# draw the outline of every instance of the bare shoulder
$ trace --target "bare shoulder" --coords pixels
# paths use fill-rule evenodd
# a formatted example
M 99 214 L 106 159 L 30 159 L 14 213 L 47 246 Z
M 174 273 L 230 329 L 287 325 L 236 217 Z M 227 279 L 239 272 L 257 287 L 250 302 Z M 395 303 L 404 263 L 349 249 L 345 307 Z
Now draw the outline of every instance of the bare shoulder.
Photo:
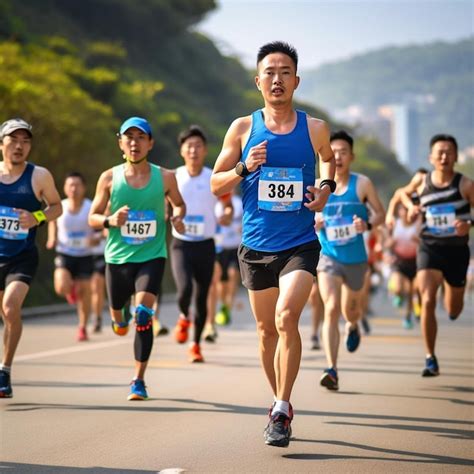
M 307 120 L 308 126 L 310 133 L 322 134 L 329 135 L 329 128 L 328 124 L 324 120 L 313 117 L 307 114 Z
M 168 188 L 169 184 L 174 181 L 176 180 L 176 170 L 171 170 L 167 168 L 161 167 L 160 167 L 162 178 L 166 188 Z
M 231 133 L 238 137 L 245 135 L 250 129 L 252 124 L 252 115 L 247 116 L 239 117 L 232 122 L 227 133 Z

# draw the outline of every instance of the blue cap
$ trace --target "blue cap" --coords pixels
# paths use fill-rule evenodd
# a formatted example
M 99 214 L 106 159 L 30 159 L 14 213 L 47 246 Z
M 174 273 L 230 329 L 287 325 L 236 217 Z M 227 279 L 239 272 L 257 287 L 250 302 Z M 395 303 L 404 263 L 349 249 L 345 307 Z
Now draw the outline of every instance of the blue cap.
M 131 117 L 122 123 L 120 130 L 120 134 L 124 134 L 129 128 L 135 127 L 139 129 L 150 136 L 152 136 L 152 133 L 150 125 L 146 119 L 139 117 Z

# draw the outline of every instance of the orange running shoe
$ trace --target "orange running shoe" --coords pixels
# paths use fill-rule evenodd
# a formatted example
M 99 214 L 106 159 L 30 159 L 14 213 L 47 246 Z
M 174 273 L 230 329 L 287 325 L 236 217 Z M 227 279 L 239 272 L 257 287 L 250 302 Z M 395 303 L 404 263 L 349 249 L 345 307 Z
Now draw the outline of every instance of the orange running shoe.
M 189 358 L 190 362 L 195 363 L 203 363 L 204 359 L 201 353 L 200 345 L 195 343 L 194 343 L 190 346 L 189 351 Z
M 191 323 L 188 319 L 180 317 L 175 327 L 175 338 L 177 342 L 181 344 L 187 342 L 188 338 L 188 331 L 191 324 Z

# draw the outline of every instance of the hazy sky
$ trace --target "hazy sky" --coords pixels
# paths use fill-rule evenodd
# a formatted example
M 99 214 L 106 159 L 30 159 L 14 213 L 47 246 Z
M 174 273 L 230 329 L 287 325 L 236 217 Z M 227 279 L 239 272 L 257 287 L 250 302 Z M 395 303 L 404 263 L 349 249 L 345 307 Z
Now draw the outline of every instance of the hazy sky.
M 237 55 L 248 67 L 253 67 L 257 50 L 264 43 L 275 40 L 288 41 L 297 48 L 300 58 L 300 69 L 311 68 L 330 61 L 343 59 L 355 54 L 389 45 L 401 45 L 430 42 L 434 40 L 454 40 L 474 35 L 474 0 L 252 0 L 217 0 L 219 5 L 217 10 L 207 16 L 197 29 L 203 32 L 214 40 L 223 53 Z

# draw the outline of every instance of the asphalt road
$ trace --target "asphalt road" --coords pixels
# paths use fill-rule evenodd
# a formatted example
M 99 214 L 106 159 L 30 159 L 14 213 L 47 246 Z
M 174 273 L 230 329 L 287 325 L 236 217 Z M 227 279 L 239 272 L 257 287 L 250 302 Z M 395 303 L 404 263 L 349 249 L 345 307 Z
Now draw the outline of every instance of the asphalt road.
M 424 472 L 474 472 L 473 429 L 474 410 L 472 298 L 460 319 L 452 323 L 441 311 L 437 352 L 442 376 L 427 379 L 420 376 L 425 361 L 419 326 L 410 331 L 402 329 L 400 317 L 380 294 L 373 303 L 372 334 L 363 338 L 357 353 L 349 354 L 342 345 L 339 367 L 340 392 L 329 392 L 317 383 L 326 363 L 322 351 L 310 351 L 309 309 L 302 315 L 301 328 L 304 347 L 301 368 L 292 396 L 295 415 L 292 440 L 288 448 L 267 447 L 262 435 L 272 397 L 258 360 L 256 334 L 246 298 L 243 293 L 239 298 L 242 308 L 234 313 L 234 324 L 220 330 L 217 344 L 204 344 L 205 365 L 193 365 L 187 362 L 186 346 L 176 344 L 170 335 L 156 339 L 146 381 L 150 397 L 147 402 L 127 402 L 128 385 L 133 374 L 133 332 L 123 339 L 114 336 L 109 327 L 86 343 L 75 343 L 75 318 L 71 315 L 27 319 L 13 371 L 14 398 L 0 400 L 0 472 L 51 473 L 195 473 Z M 174 303 L 165 303 L 162 309 L 162 320 L 172 327 L 177 313 Z

